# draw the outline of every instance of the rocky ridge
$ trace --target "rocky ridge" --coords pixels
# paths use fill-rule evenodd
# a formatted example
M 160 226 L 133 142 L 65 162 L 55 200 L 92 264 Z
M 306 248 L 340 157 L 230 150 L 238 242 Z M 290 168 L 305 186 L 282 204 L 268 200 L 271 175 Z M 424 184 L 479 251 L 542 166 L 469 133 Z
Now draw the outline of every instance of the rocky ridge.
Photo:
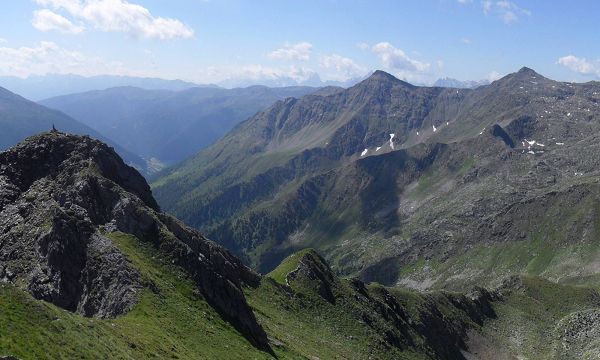
M 52 132 L 35 136 L 0 155 L 0 280 L 16 285 L 32 294 L 35 298 L 47 301 L 67 310 L 101 318 L 112 317 L 128 312 L 137 302 L 139 290 L 153 285 L 142 282 L 138 273 L 128 260 L 110 240 L 109 233 L 120 232 L 134 235 L 140 241 L 151 244 L 172 259 L 173 264 L 182 267 L 194 281 L 203 297 L 255 345 L 264 349 L 269 348 L 265 332 L 258 323 L 244 296 L 242 286 L 257 286 L 260 278 L 228 252 L 168 215 L 161 213 L 146 182 L 136 170 L 124 164 L 111 147 L 91 138 Z

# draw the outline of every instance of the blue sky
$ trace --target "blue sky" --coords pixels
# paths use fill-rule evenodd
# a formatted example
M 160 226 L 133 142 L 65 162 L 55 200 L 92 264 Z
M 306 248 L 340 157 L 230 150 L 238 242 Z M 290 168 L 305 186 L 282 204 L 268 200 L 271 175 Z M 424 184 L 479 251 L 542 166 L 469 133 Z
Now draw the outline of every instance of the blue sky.
M 394 0 L 25 0 L 2 0 L 0 4 L 0 75 L 24 76 L 48 73 L 73 73 L 83 75 L 113 74 L 175 78 L 203 83 L 217 83 L 227 80 L 259 83 L 278 78 L 288 78 L 301 82 L 319 76 L 324 80 L 343 80 L 364 75 L 375 69 L 383 69 L 409 81 L 428 84 L 443 76 L 465 80 L 493 79 L 526 65 L 551 78 L 570 81 L 600 80 L 600 32 L 597 27 L 600 16 L 600 2 L 593 0 L 550 1 L 542 0 L 493 1 L 489 0 Z

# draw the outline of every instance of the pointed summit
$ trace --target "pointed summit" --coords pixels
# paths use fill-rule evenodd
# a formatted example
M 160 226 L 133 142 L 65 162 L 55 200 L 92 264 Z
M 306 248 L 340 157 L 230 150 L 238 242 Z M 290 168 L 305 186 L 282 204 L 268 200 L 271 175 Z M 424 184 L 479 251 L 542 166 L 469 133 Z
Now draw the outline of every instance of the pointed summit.
M 527 78 L 534 77 L 538 78 L 545 79 L 542 75 L 539 74 L 534 70 L 525 66 L 524 66 L 515 73 L 515 77 L 525 77 Z
M 377 70 L 372 73 L 372 74 L 368 79 L 384 80 L 399 81 L 401 81 L 400 80 L 393 76 L 393 75 L 381 70 Z
M 541 78 L 545 78 L 534 70 L 528 67 L 522 67 L 520 70 L 515 73 L 513 73 L 506 76 L 514 77 L 512 78 L 528 79 L 532 77 Z
M 538 73 L 534 70 L 528 67 L 523 67 L 516 72 L 508 74 L 495 82 L 500 83 L 513 83 L 513 87 L 515 82 L 518 83 L 534 81 L 551 81 Z
M 397 78 L 391 74 L 381 70 L 376 70 L 366 79 L 357 85 L 364 84 L 383 83 L 396 84 L 400 84 L 410 88 L 414 88 L 415 86 L 409 83 L 404 81 Z
M 516 73 L 520 75 L 537 76 L 542 76 L 532 69 L 528 67 L 523 67 Z

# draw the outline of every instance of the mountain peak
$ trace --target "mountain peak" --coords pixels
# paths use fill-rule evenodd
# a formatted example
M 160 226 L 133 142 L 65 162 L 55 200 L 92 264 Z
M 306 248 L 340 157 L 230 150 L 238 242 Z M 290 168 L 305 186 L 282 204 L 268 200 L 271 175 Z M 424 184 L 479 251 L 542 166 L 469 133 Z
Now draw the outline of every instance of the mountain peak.
M 513 75 L 513 77 L 522 78 L 536 77 L 543 78 L 543 76 L 539 74 L 534 70 L 528 67 L 522 67 L 522 68 L 517 71 L 519 72 L 517 72 L 508 76 Z
M 375 70 L 369 78 L 372 79 L 381 79 L 398 80 L 395 76 L 382 70 Z
M 403 81 L 397 78 L 393 75 L 387 72 L 381 70 L 377 70 L 372 73 L 373 74 L 366 79 L 369 80 L 386 81 L 397 82 L 401 82 Z
M 534 70 L 528 67 L 524 66 L 518 72 L 518 73 L 523 74 L 537 74 Z
M 123 161 L 112 148 L 105 144 L 88 136 L 82 136 L 63 133 L 59 131 L 52 131 L 39 134 L 28 138 L 14 148 L 4 153 L 1 159 L 10 157 L 10 161 L 21 168 L 16 172 L 21 176 L 20 181 L 24 184 L 29 184 L 56 171 L 56 167 L 71 169 L 75 171 L 81 170 L 84 166 L 92 166 L 106 178 L 113 181 L 127 191 L 137 196 L 149 207 L 155 210 L 160 209 L 152 195 L 150 188 L 138 171 L 127 165 Z
M 516 72 L 508 74 L 497 81 L 501 83 L 507 82 L 511 83 L 516 81 L 517 83 L 528 82 L 534 79 L 542 80 L 546 78 L 538 73 L 534 70 L 528 67 L 523 67 Z
M 390 83 L 401 84 L 407 87 L 412 88 L 416 86 L 404 81 L 397 78 L 393 75 L 384 71 L 380 70 L 376 70 L 366 79 L 358 84 L 369 83 Z

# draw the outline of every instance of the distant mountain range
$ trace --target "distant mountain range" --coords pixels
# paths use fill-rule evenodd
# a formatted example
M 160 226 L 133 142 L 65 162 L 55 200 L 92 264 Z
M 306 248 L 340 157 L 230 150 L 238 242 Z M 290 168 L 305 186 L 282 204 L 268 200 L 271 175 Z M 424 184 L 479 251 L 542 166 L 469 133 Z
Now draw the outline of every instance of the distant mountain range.
M 301 80 L 287 76 L 275 76 L 268 78 L 255 79 L 251 78 L 246 79 L 242 78 L 230 79 L 219 82 L 218 85 L 227 88 L 234 88 L 247 87 L 257 85 L 272 87 L 308 86 L 311 87 L 328 87 L 326 86 L 342 87 L 346 88 L 352 86 L 366 78 L 367 77 L 362 77 L 352 78 L 344 81 L 322 80 L 318 74 L 315 73 L 305 79 Z
M 226 133 L 239 123 L 275 102 L 290 97 L 300 97 L 317 90 L 316 88 L 304 87 L 269 88 L 264 86 L 254 86 L 246 88 L 227 89 L 214 87 L 197 87 L 180 91 L 158 90 L 148 90 L 132 87 L 121 87 L 62 96 L 40 101 L 43 105 L 59 110 L 103 134 L 117 143 L 148 160 L 150 166 L 156 169 L 178 162 L 208 146 Z
M 495 286 L 508 275 L 523 273 L 569 282 L 591 281 L 597 268 L 600 210 L 600 83 L 575 84 L 552 81 L 526 67 L 492 83 L 472 90 L 413 86 L 379 70 L 357 85 L 341 91 L 280 101 L 244 122 L 212 146 L 170 170 L 153 183 L 153 192 L 162 207 L 239 254 L 260 271 L 269 272 L 284 256 L 309 246 L 321 250 L 338 273 L 358 276 L 367 281 L 426 289 L 460 289 L 473 284 Z
M 270 87 L 325 87 L 329 86 L 344 87 L 350 87 L 365 78 L 355 78 L 344 81 L 322 81 L 317 73 L 304 80 L 300 80 L 285 76 L 277 76 L 259 79 L 249 78 L 231 79 L 222 81 L 217 84 L 200 84 L 179 80 L 169 80 L 158 78 L 151 78 L 124 76 L 103 75 L 87 77 L 70 74 L 59 74 L 33 75 L 26 78 L 7 76 L 0 76 L 0 86 L 31 100 L 38 101 L 54 97 L 97 90 L 103 90 L 116 87 L 135 87 L 147 90 L 162 90 L 179 91 L 194 88 L 225 88 L 229 89 L 251 87 L 256 85 Z
M 83 135 L 87 135 L 105 142 L 114 147 L 117 152 L 124 158 L 126 162 L 133 166 L 146 175 L 149 175 L 146 161 L 137 155 L 120 146 L 110 139 L 106 137 L 90 127 L 79 122 L 65 114 L 57 110 L 53 110 L 28 100 L 3 88 L 0 88 L 0 151 L 3 151 L 16 144 L 28 137 L 41 132 L 50 131 L 53 125 L 59 130 L 70 133 Z
M 27 78 L 22 78 L 6 76 L 0 77 L 0 86 L 31 100 L 37 101 L 57 96 L 94 90 L 100 90 L 114 87 L 125 86 L 133 86 L 145 89 L 170 90 L 177 91 L 202 86 L 197 84 L 178 80 L 167 80 L 156 78 L 148 78 L 104 75 L 88 77 L 73 75 L 49 74 L 44 76 L 37 75 L 33 75 Z M 202 87 L 218 87 L 215 85 L 205 85 Z
M 220 81 L 216 84 L 200 84 L 179 80 L 169 80 L 158 78 L 150 78 L 123 76 L 102 75 L 89 77 L 67 74 L 33 75 L 27 78 L 23 78 L 7 76 L 0 76 L 0 86 L 31 100 L 36 101 L 64 95 L 107 89 L 117 87 L 135 87 L 148 90 L 164 90 L 179 91 L 197 87 L 208 88 L 217 88 L 221 87 L 230 89 L 250 87 L 258 85 L 270 87 L 293 87 L 297 86 L 310 87 L 325 87 L 330 86 L 348 88 L 367 78 L 363 77 L 352 78 L 344 81 L 323 80 L 315 73 L 305 79 L 301 80 L 287 76 L 276 76 L 258 79 L 252 78 L 238 78 Z M 463 81 L 451 78 L 441 78 L 434 82 L 433 86 L 459 88 L 473 88 L 488 84 L 488 80 L 472 81 Z
M 432 84 L 437 87 L 460 88 L 475 88 L 480 86 L 487 85 L 490 83 L 488 80 L 484 80 L 476 81 L 471 80 L 463 81 L 452 78 L 447 77 L 445 78 L 441 78 L 437 80 Z

